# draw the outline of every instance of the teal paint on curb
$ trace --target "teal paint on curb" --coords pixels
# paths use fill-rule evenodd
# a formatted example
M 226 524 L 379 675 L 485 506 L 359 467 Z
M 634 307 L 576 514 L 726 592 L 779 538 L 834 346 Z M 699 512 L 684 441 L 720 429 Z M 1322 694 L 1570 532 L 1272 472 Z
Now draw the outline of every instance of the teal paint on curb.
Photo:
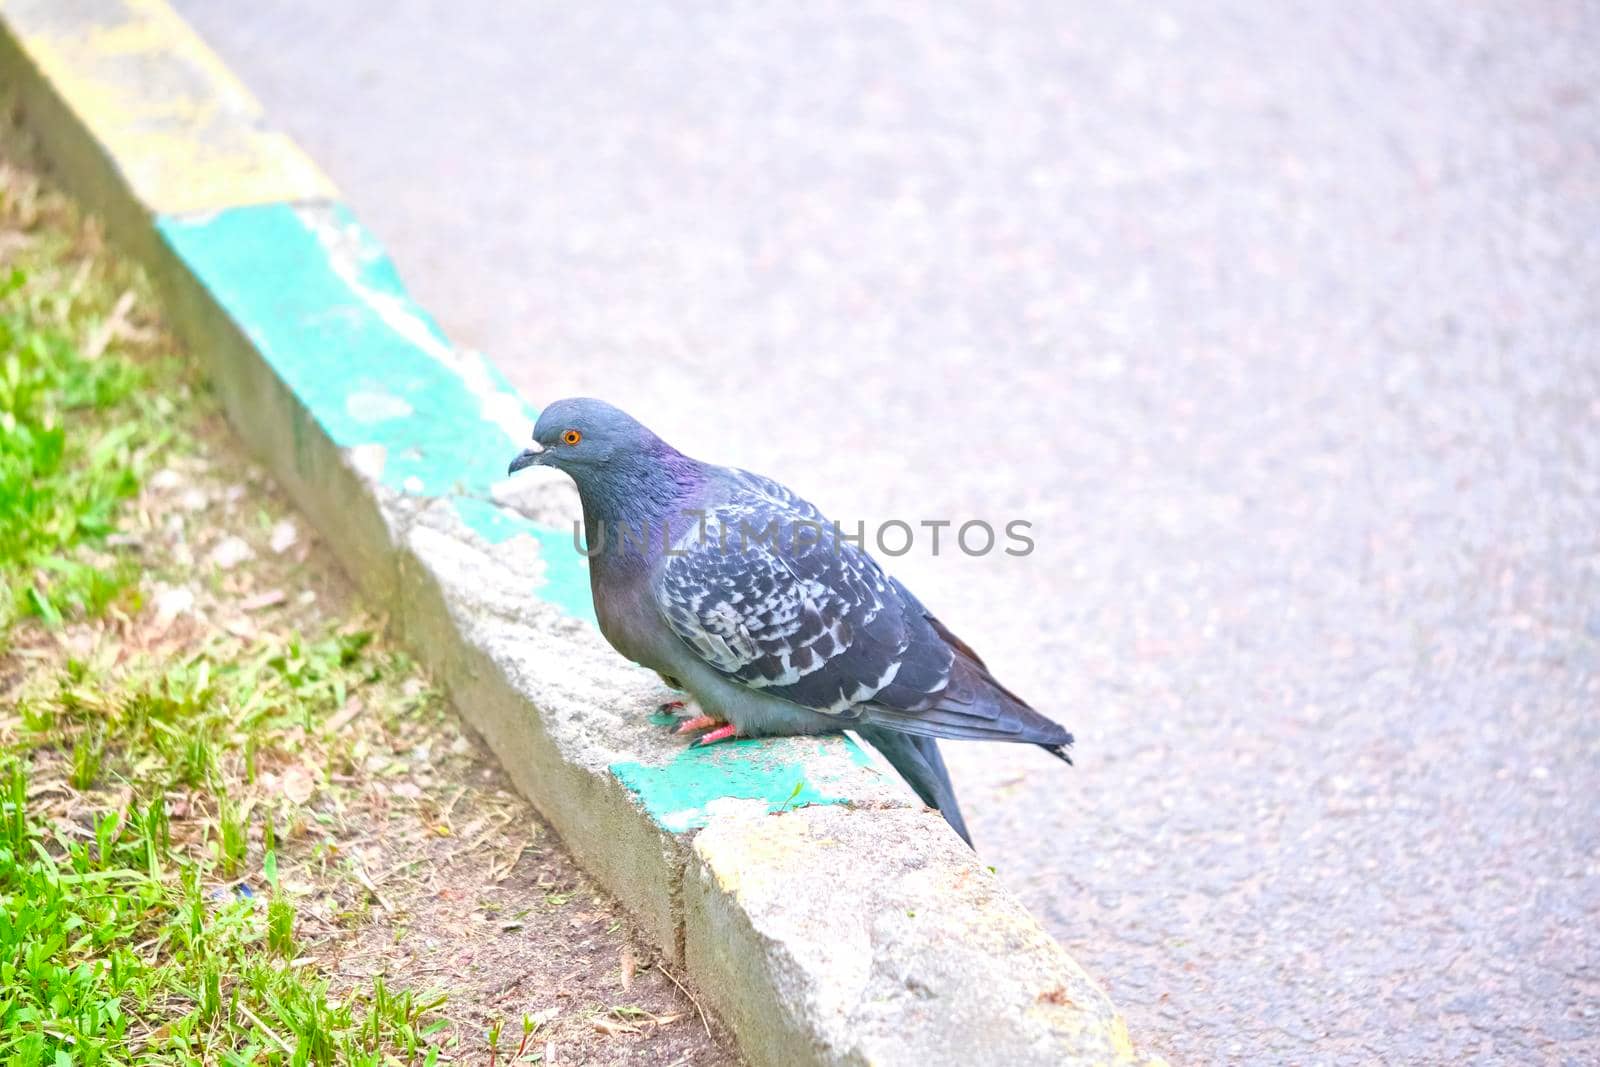
M 494 544 L 523 533 L 535 539 L 547 567 L 536 595 L 574 617 L 595 622 L 586 566 L 565 532 L 540 527 L 485 500 L 492 484 L 505 478 L 506 465 L 523 443 L 537 417 L 498 371 L 480 357 L 455 350 L 431 318 L 409 297 L 391 260 L 345 205 L 263 204 L 198 216 L 157 218 L 157 230 L 247 337 L 338 448 L 381 448 L 380 482 L 393 491 L 421 497 L 450 496 L 463 522 Z M 294 426 L 296 454 L 304 448 L 302 425 Z
M 432 319 L 407 295 L 391 261 L 343 204 L 301 206 L 263 203 L 205 215 L 157 218 L 158 232 L 243 331 L 339 448 L 381 445 L 384 457 L 379 481 L 393 490 L 421 496 L 440 496 L 454 492 L 486 496 L 531 429 L 536 416 L 492 365 L 477 355 L 454 350 Z
M 518 536 L 530 536 L 538 542 L 540 559 L 545 563 L 544 580 L 535 590 L 539 598 L 555 605 L 567 614 L 599 626 L 594 612 L 587 567 L 582 557 L 573 547 L 571 533 L 540 526 L 523 517 L 484 500 L 467 497 L 454 497 L 452 502 L 457 514 L 468 527 L 492 544 L 499 544 Z
M 648 813 L 667 831 L 682 832 L 709 824 L 707 804 L 727 797 L 765 801 L 769 812 L 805 806 L 849 803 L 851 798 L 827 792 L 809 779 L 806 761 L 784 758 L 776 753 L 793 745 L 794 740 L 751 739 L 723 742 L 701 748 L 687 748 L 665 766 L 650 766 L 634 762 L 618 762 L 609 767 L 615 777 L 639 798 Z M 870 759 L 853 741 L 841 739 L 856 766 L 871 766 Z M 832 739 L 823 738 L 816 743 L 837 743 Z
M 523 516 L 503 508 L 489 501 L 468 497 L 456 497 L 453 502 L 458 517 L 476 533 L 491 544 L 502 544 L 514 537 L 526 535 L 536 536 L 542 529 Z

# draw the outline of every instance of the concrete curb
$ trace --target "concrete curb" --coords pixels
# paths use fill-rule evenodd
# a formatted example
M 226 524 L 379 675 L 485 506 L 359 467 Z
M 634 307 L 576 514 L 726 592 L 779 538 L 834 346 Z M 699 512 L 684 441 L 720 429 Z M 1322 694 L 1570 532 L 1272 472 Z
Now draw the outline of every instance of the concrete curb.
M 455 348 L 405 292 L 391 264 L 314 164 L 263 119 L 259 106 L 197 37 L 161 0 L 0 0 L 0 84 L 68 188 L 152 274 L 174 329 L 207 368 L 236 427 L 317 525 L 349 571 L 390 618 L 583 864 L 626 904 L 667 957 L 686 968 L 754 1064 L 1125 1063 L 1140 1061 L 1108 997 L 932 813 L 846 739 L 783 739 L 688 751 L 646 715 L 664 695 L 653 675 L 622 663 L 593 628 L 584 563 L 569 547 L 572 499 L 557 492 L 514 493 L 501 477 L 507 457 L 526 442 L 535 414 L 485 359 Z

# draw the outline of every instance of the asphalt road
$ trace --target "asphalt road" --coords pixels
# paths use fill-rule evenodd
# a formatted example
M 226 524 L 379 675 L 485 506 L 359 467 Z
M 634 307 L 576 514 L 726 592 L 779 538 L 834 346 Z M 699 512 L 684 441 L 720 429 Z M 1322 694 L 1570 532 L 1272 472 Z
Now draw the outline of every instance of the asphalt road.
M 1115 997 L 1141 1040 L 1185 1063 L 1600 1063 L 1600 61 L 1600 6 L 1593 3 L 1305 2 L 642 5 L 178 0 L 178 4 L 340 184 L 454 338 L 491 354 L 532 399 L 598 394 L 628 407 L 685 450 L 778 475 L 843 520 L 1029 520 L 1037 550 L 1024 558 L 917 549 L 888 563 L 1011 684 L 1078 732 L 1076 772 L 1031 749 L 949 746 L 979 849 Z

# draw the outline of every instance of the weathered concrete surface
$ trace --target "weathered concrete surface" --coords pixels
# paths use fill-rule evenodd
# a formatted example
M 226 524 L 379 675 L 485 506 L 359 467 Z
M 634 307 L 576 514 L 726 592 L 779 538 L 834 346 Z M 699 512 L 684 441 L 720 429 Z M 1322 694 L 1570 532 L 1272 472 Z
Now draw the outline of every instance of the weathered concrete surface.
M 946 746 L 980 852 L 1115 998 L 1139 1039 L 1192 1063 L 1600 1063 L 1600 70 L 1600 5 L 1588 0 L 1151 0 L 1147 2 L 831 0 L 800 4 L 438 3 L 427 0 L 175 0 L 361 205 L 421 298 L 459 342 L 486 350 L 530 396 L 603 395 L 648 419 L 679 447 L 779 477 L 841 519 L 1030 518 L 1039 547 L 1023 560 L 918 551 L 884 562 L 1015 687 L 1077 731 L 1078 770 L 1009 746 Z
M 174 24 L 149 1 L 50 5 L 7 0 L 0 32 L 0 76 L 67 186 L 116 221 L 113 232 L 146 264 L 163 292 L 173 328 L 205 365 L 235 425 L 324 535 L 349 570 L 449 691 L 459 708 L 580 858 L 643 922 L 646 932 L 705 989 L 734 990 L 756 967 L 769 981 L 719 1003 L 754 1064 L 783 1064 L 981 1062 L 997 1047 L 1017 1062 L 1064 1063 L 1131 1055 L 1124 1027 L 1103 994 L 988 875 L 939 818 L 842 738 L 785 739 L 687 751 L 649 711 L 665 694 L 652 674 L 620 663 L 589 623 L 583 564 L 568 545 L 571 493 L 504 484 L 503 462 L 528 434 L 534 414 L 480 356 L 457 349 L 406 293 L 384 252 L 337 200 L 304 200 L 298 179 L 271 186 L 286 198 L 261 202 L 263 172 L 278 183 L 296 167 L 272 165 L 282 138 L 263 135 L 231 79 L 219 79 L 215 106 L 206 102 L 205 73 L 214 67 L 191 36 L 176 34 L 165 70 L 159 28 Z M 921 926 L 819 929 L 813 903 L 843 885 L 873 907 L 928 915 Z M 182 162 L 208 159 L 210 142 L 247 146 L 255 162 L 196 195 Z M 806 941 L 831 935 L 892 980 L 862 984 Z M 126 116 L 156 116 L 173 84 L 188 94 L 155 140 L 127 135 Z M 118 83 L 116 108 L 96 72 L 137 53 L 140 67 Z M 130 13 L 147 21 L 109 46 L 93 27 Z M 771 886 L 809 887 L 789 920 Z M 889 1040 L 901 1028 L 924 1036 L 908 1043 Z M 187 152 L 170 144 L 187 136 L 203 143 Z M 824 808 L 849 818 L 816 820 Z
M 1122 1022 L 1102 989 L 1057 948 L 1053 940 L 931 811 L 921 810 L 868 811 L 814 807 L 760 820 L 723 820 L 697 835 L 683 895 L 690 969 L 728 975 L 732 981 L 705 991 L 723 1017 L 734 1021 L 751 1056 L 770 1063 L 943 1064 L 1043 1067 L 1139 1062 Z

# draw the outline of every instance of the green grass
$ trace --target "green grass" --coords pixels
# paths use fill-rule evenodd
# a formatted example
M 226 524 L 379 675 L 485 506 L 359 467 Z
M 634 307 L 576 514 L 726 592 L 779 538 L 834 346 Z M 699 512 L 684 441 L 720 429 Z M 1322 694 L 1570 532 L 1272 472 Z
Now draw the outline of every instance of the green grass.
M 67 618 L 97 615 L 137 586 L 137 568 L 130 559 L 106 555 L 102 550 L 108 535 L 115 531 L 120 506 L 137 493 L 148 457 L 169 438 L 170 405 L 156 391 L 157 368 L 102 353 L 89 359 L 82 340 L 105 326 L 96 308 L 55 288 L 56 279 L 15 265 L 0 277 L 0 571 L 7 593 L 0 605 L 0 627 L 18 616 L 35 616 L 54 626 Z
M 169 665 L 111 675 L 69 662 L 53 693 L 18 703 L 19 726 L 0 768 L 0 1062 L 21 1064 L 428 1063 L 438 1054 L 427 1040 L 444 1023 L 433 1015 L 443 1000 L 390 990 L 381 982 L 340 1002 L 311 969 L 295 966 L 295 903 L 278 889 L 275 825 L 294 817 L 294 805 L 257 807 L 231 799 L 263 766 L 344 759 L 338 741 L 314 729 L 352 690 L 410 677 L 404 657 L 370 655 L 367 634 L 359 632 L 237 649 L 231 639 Z M 49 817 L 29 796 L 35 767 L 63 770 L 75 789 L 110 788 L 87 794 L 66 819 Z M 177 841 L 167 799 L 186 792 L 211 811 L 202 819 L 188 812 L 189 839 Z
M 177 578 L 170 560 L 131 555 L 116 543 L 146 474 L 193 444 L 198 415 L 181 367 L 153 331 L 124 321 L 143 283 L 96 255 L 68 209 L 0 160 L 0 245 L 9 265 L 0 270 L 0 579 L 0 781 L 0 1065 L 427 1064 L 439 1057 L 442 998 L 392 988 L 381 978 L 335 990 L 300 931 L 299 898 L 278 883 L 286 829 L 326 815 L 259 786 L 261 776 L 297 766 L 321 776 L 351 767 L 350 743 L 320 725 L 358 691 L 387 714 L 407 714 L 431 702 L 405 657 L 379 649 L 368 631 L 349 627 L 309 636 L 268 632 L 247 642 L 218 632 L 154 654 L 119 646 L 118 635 L 138 623 L 142 576 Z M 61 648 L 91 646 L 95 651 L 69 659 Z
M 23 761 L 6 756 L 0 774 L 6 781 L 0 819 L 0 1061 L 15 1065 L 216 1063 L 381 1064 L 392 1054 L 407 1062 L 433 1062 L 438 1053 L 425 1047 L 428 1015 L 438 1004 L 390 993 L 378 979 L 367 994 L 339 1002 L 330 998 L 325 981 L 307 980 L 282 955 L 283 939 L 269 941 L 268 924 L 256 899 L 209 890 L 203 868 L 173 849 L 162 799 L 97 817 L 91 834 L 65 833 L 34 816 L 28 805 L 28 778 Z M 279 916 L 291 905 L 275 899 Z

